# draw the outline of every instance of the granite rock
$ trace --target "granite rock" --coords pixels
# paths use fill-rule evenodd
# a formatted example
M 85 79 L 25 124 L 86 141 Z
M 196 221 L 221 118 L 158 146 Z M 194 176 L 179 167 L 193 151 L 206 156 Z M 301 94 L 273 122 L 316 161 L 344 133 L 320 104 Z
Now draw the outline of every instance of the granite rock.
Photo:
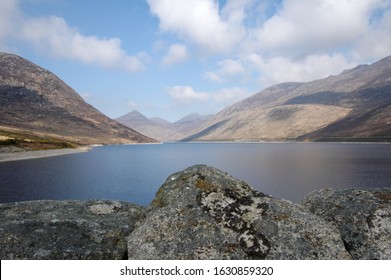
M 134 228 L 137 222 L 143 218 L 143 208 L 130 203 L 114 201 L 100 201 L 33 201 L 14 203 L 0 204 L 0 259 L 91 259 L 95 260 L 102 259 L 120 259 L 127 258 L 127 247 L 126 238 Z
M 391 189 L 379 189 L 367 190 L 347 189 L 341 190 L 326 189 L 313 192 L 305 197 L 302 204 L 312 212 L 337 226 L 341 234 L 347 249 L 351 254 L 354 259 L 391 259 Z
M 349 259 L 350 255 L 345 249 L 342 239 L 336 227 L 311 213 L 303 207 L 288 201 L 270 197 L 253 189 L 244 182 L 236 179 L 217 169 L 203 165 L 199 165 L 171 175 L 160 189 L 153 201 L 147 209 L 146 217 L 142 222 L 130 235 L 128 239 L 128 253 L 129 259 Z
M 155 198 L 147 208 L 124 202 L 103 200 L 85 201 L 34 201 L 0 204 L 0 259 L 209 259 L 391 259 L 391 189 L 359 190 L 355 189 L 343 190 L 320 190 L 307 195 L 301 205 L 266 195 L 253 189 L 247 184 L 217 169 L 203 165 L 197 165 L 171 175 L 159 190 Z

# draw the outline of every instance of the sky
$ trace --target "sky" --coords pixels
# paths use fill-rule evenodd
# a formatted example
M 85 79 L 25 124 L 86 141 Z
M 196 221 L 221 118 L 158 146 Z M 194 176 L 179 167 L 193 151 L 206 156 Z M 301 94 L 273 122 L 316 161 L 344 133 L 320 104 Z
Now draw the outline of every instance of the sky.
M 17 54 L 53 72 L 75 90 L 90 104 L 112 119 L 136 109 L 148 117 L 158 116 L 170 121 L 175 121 L 190 113 L 213 114 L 232 104 L 275 84 L 283 82 L 305 82 L 341 73 L 345 69 L 373 62 L 391 54 L 391 0 L 175 0 L 120 0 L 110 1 L 88 0 L 0 0 L 0 51 Z

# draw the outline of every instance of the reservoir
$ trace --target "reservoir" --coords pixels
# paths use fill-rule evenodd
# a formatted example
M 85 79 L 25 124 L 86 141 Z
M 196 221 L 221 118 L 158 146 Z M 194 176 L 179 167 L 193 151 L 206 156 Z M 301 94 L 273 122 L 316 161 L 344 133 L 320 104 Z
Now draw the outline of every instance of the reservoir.
M 43 199 L 60 200 L 77 200 L 106 199 L 126 201 L 148 206 L 157 191 L 169 175 L 196 164 L 207 164 L 229 173 L 233 176 L 244 181 L 257 190 L 276 197 L 298 202 L 307 194 L 314 190 L 324 188 L 364 188 L 391 187 L 391 145 L 387 144 L 304 143 L 167 143 L 154 145 L 122 145 L 97 147 L 88 152 L 45 158 L 0 163 L 0 203 Z

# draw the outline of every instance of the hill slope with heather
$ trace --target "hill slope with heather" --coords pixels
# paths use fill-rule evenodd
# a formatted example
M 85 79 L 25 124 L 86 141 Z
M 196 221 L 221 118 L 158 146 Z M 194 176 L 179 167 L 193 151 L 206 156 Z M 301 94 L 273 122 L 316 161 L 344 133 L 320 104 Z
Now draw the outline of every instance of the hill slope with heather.
M 371 65 L 361 65 L 349 70 L 345 70 L 341 74 L 306 83 L 283 83 L 268 88 L 223 110 L 216 115 L 214 119 L 202 127 L 190 133 L 184 140 L 191 141 L 285 141 L 293 140 L 306 141 L 391 141 L 391 55 Z
M 49 143 L 62 143 L 66 146 L 71 145 L 129 143 L 137 143 L 156 142 L 155 140 L 145 136 L 109 118 L 87 103 L 71 88 L 51 72 L 36 65 L 18 56 L 0 52 L 0 134 L 3 142 L 20 141 L 27 145 L 32 142 Z

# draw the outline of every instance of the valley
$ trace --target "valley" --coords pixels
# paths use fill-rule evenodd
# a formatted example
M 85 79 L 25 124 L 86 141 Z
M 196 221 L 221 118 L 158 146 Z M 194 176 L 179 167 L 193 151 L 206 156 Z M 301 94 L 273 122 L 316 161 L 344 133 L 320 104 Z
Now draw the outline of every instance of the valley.
M 16 55 L 0 53 L 0 150 L 7 151 L 66 148 L 97 144 L 151 143 L 173 141 L 205 141 L 266 142 L 270 141 L 367 142 L 391 142 L 391 56 L 369 65 L 360 65 L 336 75 L 305 83 L 288 82 L 274 85 L 228 107 L 213 115 L 203 115 L 192 113 L 174 122 L 170 122 L 159 117 L 148 118 L 138 111 L 132 111 L 113 120 L 109 118 L 87 103 L 71 88 L 52 73 Z

